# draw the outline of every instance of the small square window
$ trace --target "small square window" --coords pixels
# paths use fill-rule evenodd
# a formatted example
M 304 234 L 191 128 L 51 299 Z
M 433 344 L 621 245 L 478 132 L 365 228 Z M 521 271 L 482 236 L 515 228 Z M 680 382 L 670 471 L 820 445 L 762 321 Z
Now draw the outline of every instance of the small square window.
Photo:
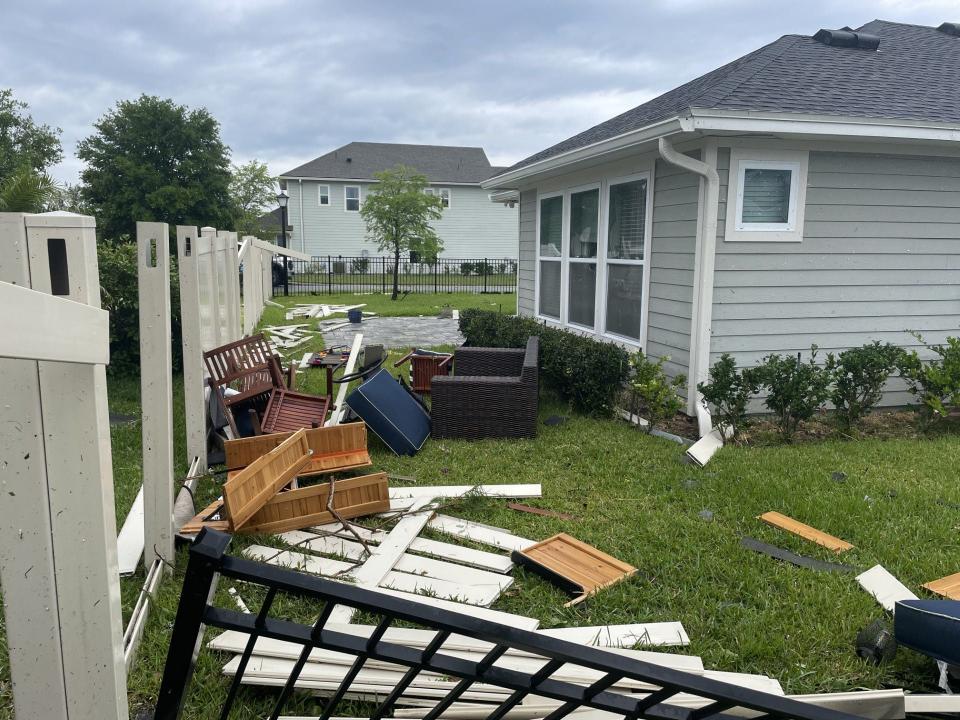
M 351 212 L 358 212 L 360 209 L 360 186 L 345 186 L 345 210 Z
M 728 193 L 726 207 L 727 216 L 724 240 L 730 242 L 802 242 L 808 156 L 806 152 L 764 150 L 742 150 L 734 147 L 731 151 Z
M 319 185 L 318 188 L 318 204 L 321 206 L 328 206 L 330 203 L 330 190 L 328 185 Z

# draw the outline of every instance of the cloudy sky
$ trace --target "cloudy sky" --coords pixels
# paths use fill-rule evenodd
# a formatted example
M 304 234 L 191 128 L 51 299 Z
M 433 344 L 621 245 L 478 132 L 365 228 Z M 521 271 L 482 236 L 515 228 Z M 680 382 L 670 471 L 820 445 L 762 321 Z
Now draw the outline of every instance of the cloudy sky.
M 960 20 L 957 0 L 790 0 L 616 0 L 570 1 L 428 0 L 330 2 L 289 0 L 182 0 L 105 2 L 33 0 L 6 4 L 2 13 L 7 30 L 0 45 L 1 84 L 29 103 L 35 119 L 61 128 L 66 159 L 54 170 L 58 178 L 75 183 L 82 164 L 74 157 L 76 142 L 91 133 L 93 123 L 118 101 L 147 93 L 171 98 L 190 107 L 206 106 L 219 121 L 236 163 L 258 157 L 277 174 L 353 140 L 484 146 L 493 164 L 508 165 L 785 34 L 812 34 L 822 27 L 856 26 L 875 18 L 931 25 Z

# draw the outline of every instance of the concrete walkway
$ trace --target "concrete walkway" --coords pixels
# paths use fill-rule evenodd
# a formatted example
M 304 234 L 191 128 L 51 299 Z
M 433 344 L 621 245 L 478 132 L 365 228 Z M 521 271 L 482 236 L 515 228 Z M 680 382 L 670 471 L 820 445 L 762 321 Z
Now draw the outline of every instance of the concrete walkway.
M 465 341 L 458 328 L 458 320 L 429 317 L 378 317 L 365 320 L 361 323 L 348 325 L 332 332 L 324 333 L 323 337 L 325 346 L 350 345 L 356 332 L 363 332 L 363 344 L 380 344 L 390 349 L 400 348 L 425 347 L 440 345 L 460 345 Z

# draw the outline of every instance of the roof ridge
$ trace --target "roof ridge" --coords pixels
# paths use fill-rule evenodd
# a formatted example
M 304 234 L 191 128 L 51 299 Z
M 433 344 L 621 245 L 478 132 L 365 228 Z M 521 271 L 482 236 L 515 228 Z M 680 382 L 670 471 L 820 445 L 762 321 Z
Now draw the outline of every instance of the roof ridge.
M 773 52 L 761 52 L 763 58 L 758 62 L 749 64 L 751 71 L 737 78 L 734 84 L 721 95 L 713 99 L 713 103 L 719 103 L 733 95 L 739 87 L 762 71 L 789 49 L 795 46 L 801 39 L 811 39 L 807 36 L 792 34 L 787 34 L 768 44 L 760 51 L 777 50 Z M 708 93 L 706 88 L 703 93 L 694 98 L 688 103 L 689 107 L 694 107 L 696 102 Z M 786 39 L 792 39 L 794 42 L 780 42 Z M 738 75 L 735 71 L 731 76 Z M 718 84 L 723 88 L 724 83 Z
M 916 23 L 909 23 L 890 20 L 886 20 L 878 18 L 874 18 L 874 19 L 860 26 L 857 30 L 858 30 L 872 23 L 881 23 L 906 27 L 912 27 L 930 30 L 936 30 L 937 26 L 924 25 Z

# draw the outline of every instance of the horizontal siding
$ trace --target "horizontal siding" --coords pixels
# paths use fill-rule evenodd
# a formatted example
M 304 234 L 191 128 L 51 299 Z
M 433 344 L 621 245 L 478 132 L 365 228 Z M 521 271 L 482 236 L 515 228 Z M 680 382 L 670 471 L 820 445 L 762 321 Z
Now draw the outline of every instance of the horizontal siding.
M 920 331 L 928 342 L 936 343 L 960 332 L 960 160 L 950 158 L 889 156 L 872 154 L 810 152 L 803 241 L 799 243 L 723 243 L 721 222 L 717 251 L 711 349 L 713 361 L 724 351 L 735 355 L 740 366 L 754 365 L 769 353 L 809 353 L 811 344 L 817 344 L 824 355 L 878 340 L 928 352 L 907 331 Z M 721 217 L 725 217 L 730 149 L 721 148 L 717 158 L 721 177 Z M 893 379 L 884 397 L 884 405 L 901 405 L 911 400 L 898 379 Z
M 451 190 L 451 206 L 445 209 L 441 218 L 431 223 L 444 244 L 442 258 L 468 258 L 515 259 L 517 255 L 518 227 L 518 210 L 489 200 L 488 192 L 476 187 L 452 186 Z M 371 255 L 379 254 L 375 243 L 367 241 L 365 223 L 358 212 L 345 212 L 344 207 L 344 183 L 304 181 L 303 186 L 303 231 L 305 252 L 312 255 L 360 255 L 365 250 Z M 301 218 L 300 183 L 288 180 L 287 191 L 290 196 L 288 208 L 290 224 L 293 228 L 291 245 L 298 250 L 301 246 Z M 319 185 L 328 185 L 330 190 L 330 205 L 320 206 L 318 200 Z M 373 185 L 359 183 L 362 197 L 366 198 Z
M 535 190 L 529 190 L 521 193 L 520 197 L 519 220 L 519 268 L 518 291 L 518 314 L 531 316 L 535 314 L 535 246 L 537 194 Z
M 672 375 L 689 375 L 689 347 L 692 311 L 694 268 L 700 181 L 698 176 L 657 160 L 654 184 L 651 260 L 648 311 L 647 354 L 652 357 L 670 357 L 664 368 Z

